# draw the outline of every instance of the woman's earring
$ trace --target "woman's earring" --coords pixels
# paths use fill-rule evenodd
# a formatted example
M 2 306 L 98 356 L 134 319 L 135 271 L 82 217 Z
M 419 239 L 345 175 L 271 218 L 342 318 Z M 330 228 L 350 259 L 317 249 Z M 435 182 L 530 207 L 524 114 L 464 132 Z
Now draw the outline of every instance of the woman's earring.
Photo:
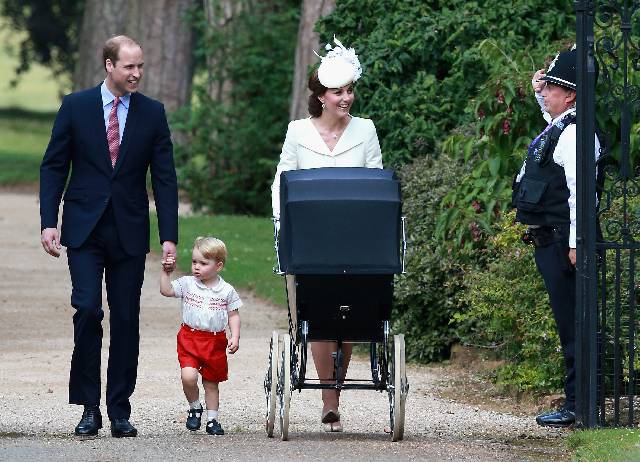
M 324 102 L 322 102 L 322 108 L 324 111 L 326 107 Z

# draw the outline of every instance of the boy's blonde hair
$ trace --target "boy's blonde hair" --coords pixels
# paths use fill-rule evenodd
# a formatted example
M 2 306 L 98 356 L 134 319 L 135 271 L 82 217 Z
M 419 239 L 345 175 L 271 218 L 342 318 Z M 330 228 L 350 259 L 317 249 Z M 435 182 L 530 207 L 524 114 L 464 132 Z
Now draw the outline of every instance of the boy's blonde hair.
M 217 262 L 225 263 L 227 256 L 227 250 L 223 241 L 211 236 L 200 236 L 195 239 L 194 248 L 197 248 L 206 259 L 214 260 Z

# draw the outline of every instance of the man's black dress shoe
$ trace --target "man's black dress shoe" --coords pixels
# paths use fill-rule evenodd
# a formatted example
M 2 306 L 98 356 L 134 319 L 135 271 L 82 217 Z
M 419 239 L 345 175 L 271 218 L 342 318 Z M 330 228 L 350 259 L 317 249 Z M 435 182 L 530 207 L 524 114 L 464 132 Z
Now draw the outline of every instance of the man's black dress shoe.
M 100 410 L 98 406 L 85 406 L 81 420 L 75 428 L 75 435 L 80 436 L 94 436 L 98 434 L 98 430 L 102 427 L 102 418 Z
M 537 424 L 541 426 L 554 427 L 559 428 L 568 427 L 572 426 L 575 422 L 575 412 L 562 408 L 560 409 L 539 415 L 536 419 Z
M 111 420 L 111 432 L 112 436 L 117 438 L 128 437 L 137 437 L 137 429 L 125 418 L 120 419 L 115 419 Z

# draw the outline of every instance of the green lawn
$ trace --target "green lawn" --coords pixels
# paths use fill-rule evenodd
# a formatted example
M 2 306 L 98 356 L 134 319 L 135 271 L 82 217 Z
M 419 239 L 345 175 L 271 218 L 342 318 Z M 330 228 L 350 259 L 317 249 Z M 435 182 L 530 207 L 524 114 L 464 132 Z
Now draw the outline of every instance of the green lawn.
M 16 33 L 7 27 L 4 19 L 0 16 L 0 68 L 5 69 L 5 77 L 0 83 L 0 156 L 0 185 L 7 185 L 37 182 L 39 175 L 39 166 L 49 138 L 54 117 L 59 105 L 59 95 L 61 88 L 48 69 L 35 63 L 28 72 L 23 74 L 17 86 L 11 88 L 10 83 L 14 76 L 14 70 L 18 63 L 17 55 L 19 42 L 24 34 Z
M 286 306 L 286 300 L 283 277 L 275 275 L 272 270 L 275 262 L 275 253 L 273 247 L 273 230 L 271 221 L 267 218 L 225 215 L 207 216 L 195 215 L 180 218 L 179 227 L 178 265 L 180 270 L 186 273 L 190 273 L 192 245 L 196 237 L 202 235 L 212 235 L 219 238 L 225 242 L 229 256 L 221 276 L 237 288 L 248 289 L 260 297 L 282 306 Z M 160 246 L 158 241 L 156 216 L 152 213 L 151 238 L 153 250 L 160 252 Z
M 599 430 L 577 431 L 571 434 L 567 439 L 567 444 L 574 452 L 574 461 L 579 462 L 631 462 L 640 461 L 640 430 L 636 429 L 597 429 Z
M 39 177 L 39 166 L 48 142 L 54 117 L 53 113 L 42 113 L 22 111 L 14 109 L 0 109 L 0 146 L 0 185 L 23 183 L 32 183 L 37 181 Z
M 6 27 L 6 20 L 0 16 L 0 66 L 4 71 L 4 78 L 0 83 L 0 108 L 21 108 L 29 111 L 48 112 L 57 111 L 60 102 L 59 93 L 64 91 L 68 92 L 68 88 L 62 88 L 59 82 L 54 79 L 50 70 L 38 64 L 33 64 L 28 72 L 23 75 L 16 87 L 11 87 L 9 82 L 13 79 L 18 62 L 19 43 L 25 34 L 16 32 Z

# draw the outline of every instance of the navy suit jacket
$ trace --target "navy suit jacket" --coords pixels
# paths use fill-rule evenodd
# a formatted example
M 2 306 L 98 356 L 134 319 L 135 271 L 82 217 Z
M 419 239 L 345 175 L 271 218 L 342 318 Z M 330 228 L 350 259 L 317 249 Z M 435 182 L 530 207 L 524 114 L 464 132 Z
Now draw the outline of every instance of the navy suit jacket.
M 147 172 L 150 167 L 153 192 L 157 210 L 160 241 L 178 242 L 178 204 L 177 183 L 173 158 L 173 148 L 163 104 L 138 93 L 132 93 L 123 136 L 116 165 L 112 168 L 107 143 L 100 86 L 71 94 L 64 98 L 53 126 L 51 138 L 40 167 L 40 212 L 42 229 L 57 227 L 59 206 L 64 193 L 64 200 L 61 233 L 61 244 L 71 248 L 81 247 L 111 201 L 118 235 L 125 252 L 130 255 L 140 255 L 149 252 L 149 208 L 146 184 Z

